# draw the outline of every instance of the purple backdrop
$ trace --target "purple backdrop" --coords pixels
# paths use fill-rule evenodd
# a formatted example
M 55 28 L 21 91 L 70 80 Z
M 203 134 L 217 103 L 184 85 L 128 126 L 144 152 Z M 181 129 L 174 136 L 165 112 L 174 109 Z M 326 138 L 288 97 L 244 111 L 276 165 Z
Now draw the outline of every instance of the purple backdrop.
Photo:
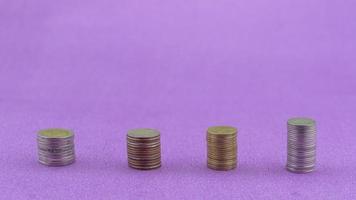
M 47 1 L 0 0 L 0 199 L 151 199 L 243 199 L 316 199 L 356 199 L 356 147 L 355 143 L 356 115 L 356 0 L 240 0 L 97 0 L 87 1 L 75 0 Z M 306 116 L 316 119 L 318 127 L 317 171 L 304 175 L 291 174 L 284 169 L 286 158 L 286 119 L 294 116 Z M 50 127 L 72 128 L 76 134 L 77 161 L 74 165 L 58 168 L 48 168 L 37 163 L 36 130 Z M 137 171 L 127 167 L 125 136 L 128 128 L 151 127 L 161 130 L 163 165 L 158 171 Z M 207 169 L 205 133 L 208 126 L 222 124 L 238 126 L 239 166 L 236 171 L 219 172 Z

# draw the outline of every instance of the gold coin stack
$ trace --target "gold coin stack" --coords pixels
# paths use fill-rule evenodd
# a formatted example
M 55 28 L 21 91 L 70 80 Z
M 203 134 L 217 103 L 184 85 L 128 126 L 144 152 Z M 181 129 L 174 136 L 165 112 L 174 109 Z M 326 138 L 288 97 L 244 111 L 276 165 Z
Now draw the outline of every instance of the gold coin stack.
M 161 165 L 161 156 L 160 139 L 160 135 L 159 131 L 152 129 L 135 129 L 129 131 L 127 135 L 127 144 L 128 162 L 129 166 L 136 169 L 147 170 L 159 168 Z
M 216 170 L 230 170 L 236 168 L 237 164 L 237 129 L 233 127 L 227 126 L 216 126 L 208 128 L 207 135 L 207 164 L 208 168 Z

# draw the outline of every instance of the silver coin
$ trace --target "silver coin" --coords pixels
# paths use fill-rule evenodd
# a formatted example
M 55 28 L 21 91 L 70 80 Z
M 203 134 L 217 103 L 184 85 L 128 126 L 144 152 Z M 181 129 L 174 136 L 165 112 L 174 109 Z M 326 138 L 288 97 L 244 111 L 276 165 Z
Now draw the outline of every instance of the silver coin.
M 38 159 L 39 163 L 49 166 L 61 166 L 68 165 L 74 163 L 75 159 L 74 135 L 71 131 L 63 129 L 48 129 L 39 131 L 37 136 L 38 154 Z
M 160 136 L 160 132 L 157 130 L 144 128 L 146 129 L 137 129 L 129 130 L 127 134 L 127 148 L 128 164 L 131 168 L 143 170 L 147 170 L 159 168 L 161 165 L 161 153 Z

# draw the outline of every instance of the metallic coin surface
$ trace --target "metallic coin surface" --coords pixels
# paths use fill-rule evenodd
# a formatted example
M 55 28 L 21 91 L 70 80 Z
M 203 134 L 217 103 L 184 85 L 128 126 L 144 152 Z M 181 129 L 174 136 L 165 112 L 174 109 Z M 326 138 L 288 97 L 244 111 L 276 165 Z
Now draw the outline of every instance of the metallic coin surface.
M 207 143 L 207 164 L 208 168 L 215 170 L 229 170 L 233 169 L 237 167 L 237 130 L 235 127 L 225 126 L 216 126 L 208 128 L 206 137 Z
M 160 133 L 158 130 L 145 128 L 143 129 L 135 129 L 128 131 L 127 136 L 127 145 L 128 163 L 129 167 L 136 169 L 145 170 L 149 170 L 159 168 L 161 165 L 161 152 L 160 137 Z
M 288 134 L 287 141 L 287 160 L 286 169 L 291 172 L 296 173 L 308 173 L 314 171 L 315 167 L 316 159 L 316 123 L 313 119 L 307 118 L 292 118 L 287 121 L 287 130 Z
M 47 129 L 39 131 L 38 135 L 43 138 L 50 138 L 57 139 L 64 138 L 68 138 L 73 136 L 73 133 L 71 131 L 63 129 L 56 128 L 54 129 Z
M 159 131 L 152 129 L 145 128 L 143 129 L 134 129 L 129 131 L 127 135 L 129 137 L 134 138 L 138 138 L 143 139 L 141 138 L 148 139 L 153 139 L 160 136 L 160 135 Z
M 220 135 L 236 135 L 237 131 L 237 129 L 233 127 L 227 126 L 215 126 L 213 127 L 209 127 L 208 129 L 208 133 L 211 135 L 209 136 Z
M 288 125 L 297 126 L 296 128 L 305 126 L 308 127 L 314 127 L 316 123 L 315 122 L 313 119 L 307 118 L 292 118 L 288 120 Z
M 38 160 L 41 164 L 49 166 L 63 166 L 68 165 L 74 163 L 75 159 L 74 138 L 74 134 L 69 130 L 54 128 L 56 129 L 50 129 L 40 130 L 37 135 L 38 155 L 39 156 Z

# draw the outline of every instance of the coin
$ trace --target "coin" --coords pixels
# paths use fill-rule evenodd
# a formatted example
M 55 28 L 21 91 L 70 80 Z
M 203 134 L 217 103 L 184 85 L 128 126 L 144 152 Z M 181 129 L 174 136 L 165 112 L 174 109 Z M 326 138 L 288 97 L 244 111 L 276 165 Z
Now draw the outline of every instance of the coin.
M 295 128 L 309 127 L 314 128 L 316 123 L 315 122 L 313 119 L 307 118 L 292 118 L 288 120 L 288 125 L 291 125 L 297 127 Z
M 131 168 L 143 170 L 147 170 L 159 168 L 161 165 L 161 154 L 160 135 L 160 131 L 153 129 L 144 128 L 142 129 L 137 129 L 129 130 L 127 134 L 127 144 L 128 164 Z
M 39 134 L 41 137 L 42 138 L 57 139 L 62 138 L 69 138 L 73 136 L 73 133 L 71 131 L 63 129 L 56 128 L 54 129 L 47 129 L 39 131 Z
M 287 160 L 286 169 L 291 172 L 298 173 L 306 173 L 314 171 L 315 167 L 316 157 L 316 123 L 313 119 L 307 118 L 292 118 L 287 121 L 288 140 L 287 138 Z
M 237 129 L 233 127 L 229 126 L 215 126 L 213 127 L 209 127 L 207 131 L 207 138 L 206 136 L 207 144 L 207 164 L 208 168 L 216 170 L 230 170 L 236 168 L 237 164 Z
M 69 130 L 54 128 L 56 129 L 50 129 L 40 130 L 37 135 L 38 155 L 39 156 L 38 160 L 41 164 L 49 166 L 62 166 L 72 164 L 75 160 L 74 138 L 74 134 Z
M 142 128 L 144 129 L 135 129 L 128 131 L 128 132 L 127 136 L 134 139 L 146 139 L 146 141 L 150 139 L 154 139 L 160 136 L 160 135 L 159 131 L 152 129 L 146 128 Z
M 237 132 L 237 129 L 233 127 L 229 126 L 212 126 L 214 127 L 209 127 L 208 130 L 209 136 L 235 136 Z

